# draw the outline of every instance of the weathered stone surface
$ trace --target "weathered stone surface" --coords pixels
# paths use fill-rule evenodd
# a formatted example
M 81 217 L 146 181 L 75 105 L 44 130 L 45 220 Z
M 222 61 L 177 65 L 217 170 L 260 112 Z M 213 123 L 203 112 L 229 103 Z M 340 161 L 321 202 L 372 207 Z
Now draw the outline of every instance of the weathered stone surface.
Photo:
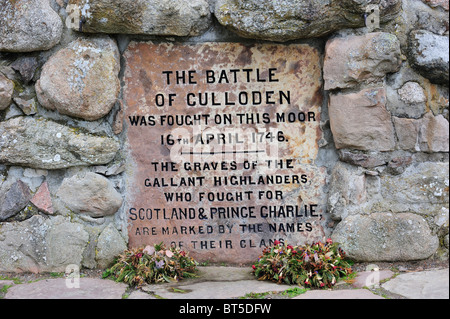
M 21 57 L 11 64 L 11 68 L 19 72 L 21 78 L 25 84 L 27 84 L 32 80 L 39 65 L 38 60 L 36 57 Z
M 277 41 L 285 41 L 302 38 L 320 37 L 340 29 L 356 27 L 363 27 L 365 23 L 363 18 L 367 5 L 374 2 L 380 5 L 381 21 L 385 22 L 395 17 L 401 8 L 401 1 L 394 0 L 390 1 L 371 1 L 337 0 L 327 1 L 321 0 L 309 1 L 287 0 L 278 1 L 266 0 L 252 0 L 248 1 L 238 0 L 218 0 L 215 6 L 215 14 L 221 24 L 244 37 Z
M 98 300 L 103 299 L 122 299 L 127 290 L 128 286 L 123 283 L 118 283 L 111 280 L 107 280 L 92 278 L 79 278 L 79 288 L 73 287 L 75 285 L 74 281 L 67 278 L 59 278 L 57 279 L 47 279 L 24 285 L 17 285 L 9 289 L 5 299 L 54 299 L 58 300 L 73 299 L 75 300 L 82 299 Z
M 435 116 L 430 112 L 425 115 L 421 121 L 421 124 L 419 136 L 419 140 L 420 150 L 426 152 L 449 152 L 449 124 L 448 120 L 441 115 Z
M 349 216 L 340 223 L 338 225 L 332 235 L 333 241 L 340 243 L 342 248 L 346 251 L 349 257 L 357 261 L 365 262 L 388 261 L 398 261 L 419 260 L 428 258 L 436 252 L 439 246 L 439 241 L 437 236 L 433 235 L 428 225 L 423 217 L 409 213 L 376 213 L 369 215 L 357 215 Z
M 25 221 L 21 222 L 3 223 L 0 228 L 0 270 L 7 272 L 32 272 L 36 273 L 40 272 L 53 271 L 64 272 L 66 267 L 71 264 L 81 265 L 82 257 L 82 253 L 87 244 L 89 237 L 81 224 L 71 222 L 67 219 L 60 216 L 49 219 L 36 215 Z
M 449 268 L 446 269 L 432 270 L 421 272 L 414 272 L 405 274 L 401 274 L 393 279 L 382 285 L 382 288 L 393 293 L 401 295 L 409 299 L 449 299 Z
M 410 33 L 409 49 L 408 53 L 411 66 L 417 70 L 421 75 L 427 78 L 434 83 L 443 84 L 448 86 L 449 76 L 449 40 L 448 36 L 438 35 L 425 30 L 415 30 Z
M 112 225 L 108 225 L 102 232 L 98 238 L 97 243 L 96 255 L 97 265 L 100 268 L 105 268 L 110 267 L 116 257 L 121 254 L 127 249 L 127 245 L 125 241 L 116 228 Z
M 29 117 L 17 117 L 0 123 L 0 163 L 46 169 L 58 169 L 76 166 L 95 165 L 107 164 L 114 158 L 120 146 L 118 142 L 111 138 L 96 136 L 79 132 L 75 129 L 48 120 Z
M 12 99 L 12 95 L 14 90 L 14 83 L 10 80 L 0 73 L 0 111 L 6 109 L 10 104 Z
M 351 149 L 381 151 L 389 151 L 395 148 L 394 130 L 391 119 L 391 114 L 385 109 L 386 97 L 384 88 L 377 88 L 373 89 L 365 89 L 356 93 L 345 93 L 331 94 L 329 104 L 330 123 L 335 143 L 337 149 L 347 148 Z
M 106 178 L 98 174 L 92 173 L 80 173 L 73 176 L 73 177 L 64 179 L 62 184 L 56 193 L 56 195 L 72 212 L 79 214 L 86 214 L 92 217 L 96 218 L 115 214 L 122 204 L 122 197 L 114 188 L 113 184 Z
M 58 110 L 60 113 L 87 120 L 96 120 L 108 114 L 116 102 L 120 88 L 118 76 L 120 65 L 118 48 L 114 40 L 108 37 L 98 37 L 100 38 L 78 39 L 70 43 L 67 48 L 62 49 L 52 56 L 43 67 L 40 79 L 36 82 L 36 91 L 39 102 L 45 107 L 52 110 Z
M 417 120 L 415 119 L 401 118 L 393 117 L 399 148 L 404 150 L 428 152 L 449 152 L 449 122 L 442 115 L 434 116 L 431 112 L 427 112 L 423 118 Z
M 63 26 L 62 22 L 58 14 L 50 7 L 49 0 L 0 0 L 0 51 L 19 52 L 27 52 L 44 50 L 48 50 L 57 44 L 60 40 L 62 34 Z
M 393 214 L 407 212 L 433 217 L 440 222 L 435 224 L 440 228 L 443 210 L 448 210 L 449 203 L 448 199 L 449 171 L 448 163 L 425 162 L 421 163 L 411 163 L 411 157 L 405 156 L 392 158 L 389 162 L 387 173 L 371 176 L 362 168 L 339 162 L 334 168 L 330 178 L 328 204 L 328 210 L 333 220 L 340 221 L 351 215 L 368 215 L 374 213 L 384 213 L 389 212 Z
M 30 190 L 27 185 L 19 180 L 12 184 L 8 190 L 2 190 L 4 187 L 4 185 L 0 185 L 0 203 L 0 222 L 1 222 L 15 215 L 25 208 L 32 196 Z
M 387 102 L 386 106 L 393 116 L 396 116 L 402 118 L 411 118 L 420 119 L 433 104 L 430 99 L 432 89 L 435 93 L 436 97 L 438 92 L 435 88 L 434 91 L 431 82 L 416 72 L 411 67 L 407 61 L 405 61 L 398 72 L 387 75 L 385 84 L 386 90 Z
M 421 0 L 426 3 L 430 6 L 434 8 L 436 7 L 440 7 L 446 10 L 447 11 L 449 11 L 449 0 Z
M 380 193 L 384 201 L 378 203 L 380 211 L 384 210 L 394 212 L 409 211 L 425 215 L 434 215 L 440 211 L 442 207 L 448 206 L 449 186 L 449 167 L 448 163 L 440 163 L 426 162 L 409 166 L 402 175 L 392 176 L 387 175 L 380 178 Z
M 54 213 L 51 196 L 49 191 L 48 184 L 47 182 L 44 182 L 39 188 L 37 192 L 36 192 L 31 200 L 31 203 L 36 206 L 39 210 L 40 211 L 44 212 L 44 213 L 52 215 Z
M 360 288 L 360 289 L 365 287 L 370 288 L 380 288 L 380 282 L 391 278 L 396 274 L 390 270 L 381 270 L 377 269 L 370 271 L 367 270 L 363 272 L 358 272 L 355 278 L 354 282 L 352 282 L 352 287 L 356 288 Z
M 324 70 L 325 90 L 354 87 L 360 83 L 370 83 L 383 81 L 385 74 L 398 71 L 402 62 L 401 57 L 400 43 L 396 36 L 392 34 L 381 32 L 377 32 L 359 36 L 346 36 L 332 39 L 327 42 L 324 65 Z
M 401 100 L 409 104 L 421 103 L 426 102 L 427 98 L 425 94 L 424 89 L 416 82 L 408 82 L 403 85 L 401 89 L 398 90 L 398 94 L 400 95 Z
M 79 22 L 83 16 L 85 21 L 82 25 L 82 32 L 99 33 L 161 35 L 190 36 L 199 35 L 206 31 L 209 27 L 211 22 L 211 16 L 208 2 L 204 0 L 183 1 L 175 0 L 101 0 L 92 2 L 88 0 L 70 0 L 68 6 L 71 10 L 70 18 L 75 19 L 68 24 L 74 29 L 79 31 Z
M 393 120 L 398 141 L 397 145 L 400 149 L 404 150 L 408 150 L 415 151 L 420 150 L 418 143 L 418 136 L 420 129 L 420 125 L 421 121 L 414 119 L 393 117 Z
M 384 299 L 383 297 L 375 294 L 368 290 L 364 289 L 357 290 L 355 289 L 349 289 L 345 290 L 310 290 L 303 294 L 292 299 L 301 300 L 315 299 L 322 300 L 337 300 L 341 299 L 348 300 L 357 300 L 361 299 L 365 300 L 378 299 Z
M 13 98 L 13 99 L 16 104 L 22 111 L 25 115 L 33 115 L 37 113 L 37 104 L 35 99 L 34 98 L 27 100 L 17 97 Z
M 384 165 L 389 161 L 383 156 L 379 152 L 369 153 L 368 154 L 359 152 L 344 150 L 339 150 L 338 153 L 339 159 L 344 162 L 354 165 L 360 166 L 366 168 L 373 168 Z
M 329 185 L 330 189 L 328 199 L 328 205 L 327 209 L 333 220 L 339 221 L 346 217 L 349 213 L 349 207 L 354 205 L 359 206 L 366 202 L 368 197 L 366 186 L 366 178 L 362 170 L 354 166 L 339 162 L 338 162 L 332 172 Z

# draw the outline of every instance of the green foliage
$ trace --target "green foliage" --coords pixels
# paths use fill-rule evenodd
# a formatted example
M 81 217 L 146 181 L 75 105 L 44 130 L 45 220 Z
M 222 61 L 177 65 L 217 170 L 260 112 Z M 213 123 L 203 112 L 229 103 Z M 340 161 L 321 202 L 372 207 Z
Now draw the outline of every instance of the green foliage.
M 279 242 L 275 241 L 274 246 L 268 247 L 263 250 L 263 254 L 253 266 L 253 274 L 260 280 L 270 280 L 278 283 L 297 284 L 309 288 L 315 287 L 320 288 L 329 288 L 335 285 L 340 278 L 348 276 L 352 272 L 350 263 L 346 259 L 345 253 L 336 242 L 335 244 L 329 238 L 326 243 L 317 242 L 310 245 L 299 246 L 283 245 Z
M 124 253 L 117 257 L 114 265 L 103 273 L 103 278 L 112 278 L 116 280 L 114 281 L 127 283 L 131 286 L 140 287 L 146 283 L 153 283 L 177 281 L 186 278 L 195 277 L 198 263 L 185 252 L 178 248 L 172 247 L 168 250 L 162 242 L 160 244 L 143 248 L 128 249 Z

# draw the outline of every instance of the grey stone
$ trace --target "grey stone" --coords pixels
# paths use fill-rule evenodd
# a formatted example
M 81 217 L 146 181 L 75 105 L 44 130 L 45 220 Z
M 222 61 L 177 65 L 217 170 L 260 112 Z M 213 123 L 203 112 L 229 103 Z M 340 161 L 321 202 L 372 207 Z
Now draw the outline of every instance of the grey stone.
M 0 73 L 0 111 L 5 109 L 11 104 L 13 92 L 14 92 L 14 83 L 10 80 Z
M 410 211 L 420 214 L 427 215 L 435 215 L 443 206 L 448 205 L 449 187 L 449 167 L 448 163 L 440 163 L 427 162 L 423 163 L 417 163 L 408 167 L 403 174 L 395 176 L 385 175 L 380 178 L 380 193 L 384 200 L 377 205 L 379 209 L 393 212 Z
M 116 213 L 121 206 L 123 201 L 122 197 L 115 189 L 112 183 L 106 178 L 98 174 L 87 172 L 89 173 L 80 173 L 68 178 L 64 179 L 60 187 L 56 193 L 57 197 L 63 202 L 66 207 L 75 213 L 80 214 L 86 214 L 95 218 L 112 215 Z
M 185 293 L 177 292 L 167 286 L 157 285 L 150 285 L 145 287 L 145 291 L 150 292 L 163 298 L 172 299 L 228 299 L 242 297 L 250 293 L 262 293 L 274 291 L 280 292 L 289 289 L 289 286 L 281 285 L 266 281 L 261 282 L 254 279 L 253 280 L 233 281 L 220 282 L 214 281 L 201 282 L 190 284 L 185 282 L 181 282 L 175 287 L 180 291 L 185 291 Z
M 25 115 L 33 115 L 37 113 L 37 103 L 35 99 L 33 98 L 34 99 L 25 100 L 19 97 L 18 97 L 13 98 L 13 99 L 15 103 L 22 111 Z
M 432 270 L 421 272 L 416 272 L 401 274 L 393 279 L 382 285 L 382 287 L 390 292 L 403 296 L 409 299 L 449 299 L 449 269 Z
M 125 241 L 116 228 L 110 224 L 104 229 L 98 238 L 97 243 L 97 254 L 96 256 L 98 268 L 105 268 L 110 267 L 112 263 L 117 256 L 121 254 L 127 249 L 127 245 Z
M 51 169 L 59 169 L 77 166 L 96 165 L 108 164 L 115 156 L 119 148 L 119 143 L 112 138 L 97 136 L 80 132 L 76 129 L 47 120 L 30 117 L 16 117 L 0 123 L 0 163 L 4 163 L 10 165 L 21 165 L 34 168 Z
M 334 299 L 346 299 L 350 300 L 367 299 L 385 299 L 382 297 L 374 294 L 368 290 L 364 289 L 352 290 L 345 289 L 347 290 L 312 290 L 308 291 L 304 294 L 303 294 L 292 299 L 300 300 L 317 299 L 321 300 Z
M 370 271 L 358 272 L 355 278 L 354 282 L 352 282 L 352 286 L 356 288 L 365 288 L 363 287 L 372 288 L 380 288 L 380 282 L 391 278 L 396 274 L 390 270 L 383 270 L 375 269 L 377 270 Z
M 58 14 L 50 7 L 49 0 L 0 0 L 0 6 L 2 9 L 0 12 L 0 51 L 19 52 L 26 52 L 47 50 L 59 43 L 62 34 L 63 26 L 62 22 Z
M 424 89 L 416 82 L 407 82 L 398 90 L 398 94 L 400 95 L 401 100 L 409 104 L 422 103 L 426 102 L 427 98 L 425 94 Z
M 21 57 L 11 64 L 12 68 L 20 73 L 22 80 L 25 84 L 28 84 L 33 78 L 36 71 L 39 65 L 38 61 L 36 57 Z
M 428 95 L 432 88 L 430 88 L 430 82 L 412 69 L 408 62 L 406 60 L 398 72 L 387 75 L 386 82 L 387 108 L 394 116 L 404 118 L 413 118 L 418 119 L 424 115 L 426 111 L 431 105 L 431 100 Z
M 439 246 L 439 241 L 436 235 L 433 235 L 427 223 L 423 217 L 409 213 L 376 213 L 368 215 L 355 215 L 349 216 L 339 223 L 332 235 L 333 241 L 339 243 L 349 257 L 357 261 L 366 262 L 389 261 L 406 261 L 426 259 L 432 256 L 437 250 Z
M 111 280 L 106 280 L 91 278 L 80 278 L 78 287 L 76 286 L 74 279 L 68 278 L 59 278 L 57 279 L 47 279 L 28 284 L 14 286 L 9 289 L 5 298 L 6 299 L 95 299 L 122 299 L 128 287 L 126 284 L 121 283 L 117 283 Z
M 23 208 L 24 209 L 31 199 L 32 195 L 27 185 L 22 182 L 19 180 L 14 183 L 11 186 L 7 191 L 3 192 L 0 186 L 0 222 L 4 221 L 20 212 Z
M 359 206 L 366 202 L 368 195 L 366 189 L 366 177 L 362 170 L 354 166 L 339 162 L 338 162 L 333 169 L 330 180 L 327 210 L 330 213 L 333 220 L 339 221 L 346 217 L 349 213 L 349 207 L 354 205 Z
M 395 0 L 386 1 L 320 0 L 309 1 L 289 0 L 274 1 L 270 0 L 218 0 L 215 5 L 215 15 L 220 23 L 243 37 L 285 42 L 294 39 L 319 37 L 329 34 L 339 29 L 361 27 L 365 25 L 363 15 L 368 4 L 375 3 L 380 5 L 381 21 L 385 22 L 394 18 L 401 9 L 401 1 Z
M 81 32 L 98 33 L 159 35 L 170 36 L 192 36 L 199 35 L 206 31 L 209 27 L 211 22 L 211 15 L 208 2 L 204 0 L 183 1 L 175 0 L 99 0 L 95 1 L 83 0 L 70 0 L 68 4 L 69 11 L 69 17 L 74 20 L 69 22 L 69 26 L 79 32 L 80 26 L 80 18 L 83 22 Z
M 3 223 L 0 228 L 0 271 L 11 272 L 62 272 L 69 264 L 81 265 L 82 257 L 82 253 L 87 244 L 89 238 L 87 233 L 81 224 L 71 222 L 66 218 L 59 216 L 47 219 L 38 215 L 36 215 L 22 222 Z
M 399 40 L 395 35 L 383 32 L 376 32 L 363 35 L 356 35 L 333 38 L 327 42 L 324 64 L 324 69 L 325 90 L 331 90 L 339 88 L 349 88 L 357 86 L 360 83 L 376 83 L 382 81 L 387 73 L 399 71 L 402 60 Z
M 425 30 L 417 30 L 410 33 L 409 49 L 408 53 L 411 66 L 417 70 L 422 75 L 427 78 L 432 82 L 447 85 L 448 87 L 449 75 L 449 40 L 448 36 L 441 36 Z
M 115 41 L 108 37 L 98 37 L 87 39 L 78 39 L 72 42 L 65 48 L 54 54 L 43 66 L 40 79 L 36 82 L 36 89 L 37 97 L 41 105 L 51 110 L 56 110 L 63 114 L 87 120 L 97 120 L 108 114 L 114 105 L 119 94 L 120 86 L 118 76 L 120 68 L 119 52 Z

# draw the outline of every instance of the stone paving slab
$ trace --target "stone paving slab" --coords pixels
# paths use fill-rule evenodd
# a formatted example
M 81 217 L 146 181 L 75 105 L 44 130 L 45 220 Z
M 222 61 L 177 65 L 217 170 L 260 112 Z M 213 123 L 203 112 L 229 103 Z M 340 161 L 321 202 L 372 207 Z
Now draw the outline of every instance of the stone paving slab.
M 66 279 L 62 278 L 56 279 L 48 279 L 42 280 L 32 283 L 15 285 L 9 288 L 7 293 L 5 299 L 121 299 L 125 292 L 128 286 L 126 284 L 118 283 L 108 280 L 88 278 L 80 278 L 80 283 L 79 288 L 68 288 Z M 74 283 L 69 280 L 72 284 Z
M 166 299 L 229 299 L 241 297 L 251 293 L 280 292 L 284 291 L 290 288 L 290 286 L 284 285 L 279 285 L 269 282 L 263 282 L 255 280 L 248 280 L 244 281 L 216 282 L 210 281 L 188 285 L 179 285 L 176 287 L 169 287 L 166 285 L 150 285 L 144 288 L 144 290 Z
M 393 271 L 387 270 L 381 270 L 379 271 L 373 271 L 359 272 L 356 277 L 354 282 L 352 283 L 352 287 L 357 288 L 361 288 L 366 287 L 368 288 L 379 287 L 380 282 L 391 278 L 395 275 Z
M 393 293 L 404 296 L 409 299 L 449 299 L 449 268 L 445 269 L 402 274 L 382 285 L 382 288 Z
M 171 299 L 228 299 L 242 297 L 251 293 L 284 292 L 293 286 L 281 285 L 266 281 L 256 281 L 249 268 L 221 267 L 199 267 L 199 278 L 184 280 L 177 283 L 149 285 L 144 287 L 140 290 L 134 290 L 129 294 L 128 285 L 121 283 L 117 283 L 113 281 L 93 278 L 81 278 L 79 288 L 68 288 L 67 283 L 74 283 L 64 278 L 52 279 L 46 279 L 31 283 L 14 285 L 12 281 L 6 280 L 0 281 L 0 286 L 13 286 L 8 288 L 5 299 L 120 299 L 124 298 L 133 299 L 154 299 L 158 298 Z M 381 290 L 406 298 L 415 299 L 449 299 L 449 269 L 443 269 L 401 274 L 394 278 L 392 272 L 379 271 L 380 281 L 385 277 L 390 280 L 381 285 Z M 371 276 L 375 274 L 362 272 L 358 274 L 353 284 L 343 287 L 337 287 L 333 290 L 311 290 L 292 299 L 298 300 L 307 299 L 385 299 L 369 290 L 351 287 L 367 286 L 367 282 L 372 282 Z
M 374 294 L 368 290 L 364 289 L 350 289 L 348 290 L 311 290 L 299 296 L 292 298 L 297 300 L 312 299 L 385 299 L 382 297 Z

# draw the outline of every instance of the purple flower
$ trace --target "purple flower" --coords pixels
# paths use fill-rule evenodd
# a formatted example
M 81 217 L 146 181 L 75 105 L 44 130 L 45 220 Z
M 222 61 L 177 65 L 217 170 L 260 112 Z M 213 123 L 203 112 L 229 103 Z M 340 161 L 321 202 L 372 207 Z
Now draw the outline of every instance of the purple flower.
M 165 266 L 165 261 L 163 260 L 159 261 L 157 261 L 156 264 L 156 268 L 159 269 L 163 268 L 164 264 Z

